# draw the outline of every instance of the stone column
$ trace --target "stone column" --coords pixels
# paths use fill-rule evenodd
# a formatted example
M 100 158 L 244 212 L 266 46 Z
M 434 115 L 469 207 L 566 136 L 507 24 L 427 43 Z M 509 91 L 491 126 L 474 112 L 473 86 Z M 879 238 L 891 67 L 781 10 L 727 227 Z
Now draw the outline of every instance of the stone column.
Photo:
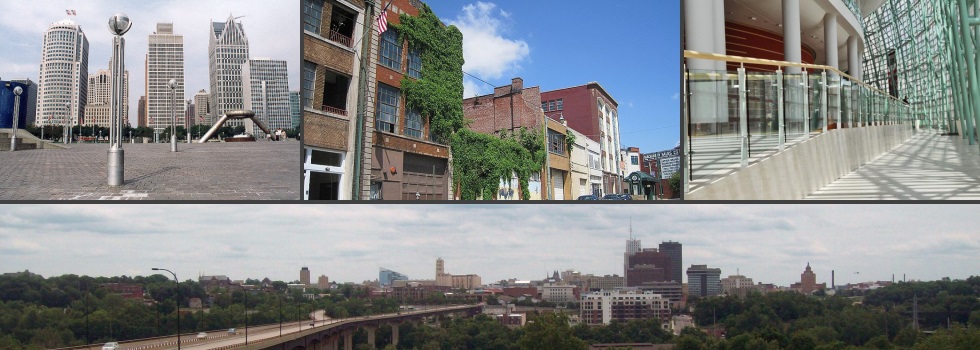
M 848 71 L 851 76 L 859 80 L 864 80 L 861 76 L 861 66 L 860 53 L 858 47 L 858 41 L 856 35 L 852 35 L 847 38 Z
M 379 326 L 375 325 L 366 325 L 362 327 L 365 331 L 366 331 L 368 340 L 368 344 L 373 348 L 375 347 L 376 343 L 376 332 Z
M 799 0 L 782 0 L 782 5 L 784 37 L 784 61 L 791 62 L 801 62 L 801 47 L 800 7 Z M 798 73 L 802 70 L 797 67 L 786 67 L 785 72 L 792 74 Z
M 392 345 L 398 346 L 397 345 L 399 341 L 399 327 L 402 322 L 398 321 L 393 321 L 395 322 L 389 322 L 388 324 L 390 325 L 391 329 L 392 339 L 391 341 Z
M 839 58 L 838 53 L 837 30 L 837 16 L 833 13 L 827 13 L 824 17 L 823 21 L 824 29 L 826 60 L 827 61 L 826 65 L 840 69 L 838 62 Z
M 714 27 L 713 33 L 714 47 L 714 53 L 723 55 L 727 54 L 726 43 L 724 8 L 724 1 L 712 1 L 713 5 L 713 20 L 712 20 Z M 722 61 L 716 61 L 716 70 L 725 71 L 727 68 L 726 62 Z
M 710 53 L 714 52 L 717 48 L 715 44 L 715 36 L 717 32 L 714 28 L 715 24 L 715 11 L 716 3 L 721 1 L 706 0 L 685 0 L 683 4 L 684 5 L 686 50 Z M 687 61 L 688 68 L 696 70 L 713 70 L 717 67 L 714 61 L 692 59 Z
M 345 331 L 343 334 L 344 342 L 344 346 L 345 350 L 353 350 L 353 331 Z

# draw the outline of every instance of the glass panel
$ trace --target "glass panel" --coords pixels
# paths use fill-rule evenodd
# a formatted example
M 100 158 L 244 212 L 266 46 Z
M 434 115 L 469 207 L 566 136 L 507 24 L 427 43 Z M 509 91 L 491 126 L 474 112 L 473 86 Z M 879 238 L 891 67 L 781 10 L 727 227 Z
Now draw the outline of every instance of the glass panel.
M 749 145 L 749 157 L 754 157 L 761 154 L 778 149 L 779 140 L 778 133 L 777 86 L 774 73 L 764 72 L 746 72 L 746 90 Z
M 718 171 L 740 162 L 741 149 L 739 136 L 737 107 L 738 91 L 736 87 L 738 75 L 706 70 L 691 70 L 688 75 L 689 97 L 687 107 L 690 137 L 689 141 L 691 154 L 689 156 L 691 180 L 705 179 Z

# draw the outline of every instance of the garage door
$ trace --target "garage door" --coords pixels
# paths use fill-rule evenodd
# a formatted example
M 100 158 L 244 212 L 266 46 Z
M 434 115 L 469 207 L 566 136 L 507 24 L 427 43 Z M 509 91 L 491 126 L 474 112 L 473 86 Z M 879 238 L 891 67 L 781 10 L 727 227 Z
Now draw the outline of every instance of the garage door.
M 554 199 L 557 200 L 564 200 L 564 191 L 563 176 L 563 172 L 559 171 L 552 170 L 552 175 Z

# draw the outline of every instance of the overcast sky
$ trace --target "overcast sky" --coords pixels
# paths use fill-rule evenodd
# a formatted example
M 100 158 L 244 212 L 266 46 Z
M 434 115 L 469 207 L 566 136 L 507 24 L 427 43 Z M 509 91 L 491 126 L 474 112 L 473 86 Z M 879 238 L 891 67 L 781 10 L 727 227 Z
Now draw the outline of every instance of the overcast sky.
M 70 1 L 62 0 L 24 1 L 5 1 L 0 1 L 0 78 L 7 79 L 27 77 L 37 83 L 44 33 L 52 23 L 68 18 L 65 10 L 74 9 L 78 15 L 71 18 L 80 24 L 90 44 L 88 72 L 93 75 L 100 69 L 107 69 L 112 49 L 112 35 L 107 28 L 108 19 L 116 12 L 126 13 L 134 24 L 126 34 L 125 65 L 130 74 L 129 109 L 130 124 L 137 125 L 138 99 L 144 94 L 145 64 L 149 35 L 155 31 L 157 22 L 173 22 L 175 34 L 184 35 L 185 75 L 185 99 L 191 99 L 201 88 L 210 91 L 208 65 L 208 50 L 210 22 L 225 22 L 230 14 L 243 17 L 239 19 L 248 38 L 251 57 L 267 57 L 279 60 L 286 60 L 289 77 L 289 91 L 299 91 L 299 67 L 300 47 L 298 2 L 247 0 L 234 1 L 166 0 L 137 1 L 105 0 Z
M 649 248 L 669 239 L 683 243 L 684 265 L 701 264 L 722 268 L 722 277 L 740 272 L 756 281 L 786 285 L 799 280 L 803 268 L 809 261 L 820 282 L 829 282 L 831 268 L 837 271 L 837 284 L 897 278 L 932 280 L 944 277 L 965 278 L 980 271 L 980 241 L 975 218 L 976 206 L 958 205 L 580 205 L 365 205 L 57 205 L 0 205 L 0 273 L 28 270 L 46 276 L 73 274 L 103 276 L 152 274 L 151 267 L 170 268 L 183 280 L 196 278 L 198 274 L 224 274 L 234 279 L 254 278 L 292 281 L 298 279 L 300 267 L 309 266 L 312 276 L 327 275 L 333 282 L 376 280 L 379 267 L 394 269 L 416 279 L 433 279 L 436 257 L 445 259 L 447 273 L 478 273 L 485 283 L 509 278 L 540 279 L 553 270 L 575 269 L 584 273 L 622 275 L 622 259 L 631 216 L 634 236 Z

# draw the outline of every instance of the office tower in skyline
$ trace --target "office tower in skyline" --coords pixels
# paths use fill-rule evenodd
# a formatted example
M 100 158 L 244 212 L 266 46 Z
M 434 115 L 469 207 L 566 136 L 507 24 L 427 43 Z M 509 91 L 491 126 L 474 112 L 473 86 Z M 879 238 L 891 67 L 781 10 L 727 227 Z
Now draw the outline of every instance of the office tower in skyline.
M 147 126 L 159 130 L 170 127 L 172 123 L 182 126 L 182 122 L 184 95 L 184 53 L 183 36 L 174 33 L 173 23 L 157 23 L 155 32 L 149 35 L 146 62 L 145 89 L 147 100 Z M 168 82 L 173 78 L 177 83 L 175 101 L 171 101 L 173 97 Z M 171 121 L 175 114 L 179 119 Z M 171 110 L 173 102 L 175 111 Z
M 242 23 L 235 21 L 235 17 L 231 13 L 225 22 L 212 22 L 209 38 L 209 59 L 210 97 L 211 114 L 216 120 L 227 111 L 244 109 L 242 74 L 243 65 L 248 61 L 249 53 L 248 40 L 244 32 Z M 225 125 L 234 127 L 244 125 L 241 120 L 229 120 Z
M 287 64 L 285 60 L 274 60 L 270 58 L 253 58 L 245 62 L 241 68 L 242 91 L 244 100 L 244 108 L 255 112 L 255 116 L 264 122 L 270 130 L 283 129 L 289 129 L 291 124 L 291 118 L 287 69 Z M 246 131 L 258 138 L 265 137 L 265 133 L 249 119 L 245 121 Z
M 89 42 L 80 25 L 71 19 L 64 19 L 49 26 L 48 30 L 44 32 L 39 75 L 37 104 L 36 108 L 37 118 L 36 125 L 58 125 L 69 124 L 74 125 L 83 119 L 85 106 L 87 103 Z

